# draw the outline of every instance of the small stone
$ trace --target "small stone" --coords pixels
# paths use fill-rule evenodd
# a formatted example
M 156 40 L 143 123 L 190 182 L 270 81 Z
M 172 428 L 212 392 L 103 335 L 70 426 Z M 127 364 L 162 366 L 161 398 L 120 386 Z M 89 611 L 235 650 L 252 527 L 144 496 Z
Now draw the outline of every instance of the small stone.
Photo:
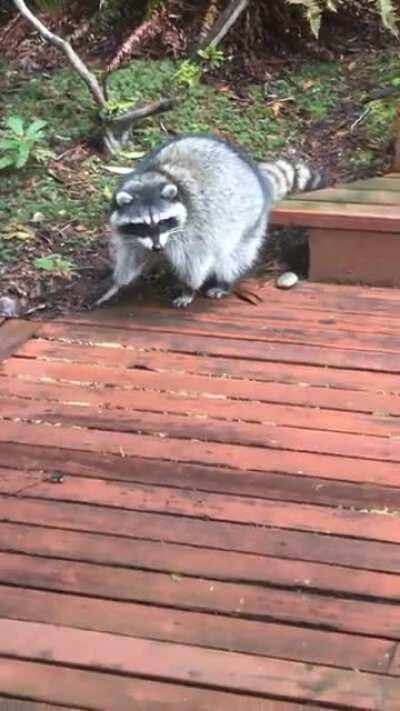
M 39 224 L 44 222 L 46 218 L 45 219 L 45 215 L 41 212 L 37 211 L 39 212 L 35 212 L 31 219 L 31 222 L 35 224 Z
M 276 282 L 276 287 L 283 289 L 289 289 L 295 286 L 299 282 L 299 277 L 293 272 L 285 272 L 279 276 Z
M 7 318 L 16 318 L 19 314 L 19 310 L 18 303 L 16 299 L 4 296 L 5 297 L 0 297 L 0 316 Z

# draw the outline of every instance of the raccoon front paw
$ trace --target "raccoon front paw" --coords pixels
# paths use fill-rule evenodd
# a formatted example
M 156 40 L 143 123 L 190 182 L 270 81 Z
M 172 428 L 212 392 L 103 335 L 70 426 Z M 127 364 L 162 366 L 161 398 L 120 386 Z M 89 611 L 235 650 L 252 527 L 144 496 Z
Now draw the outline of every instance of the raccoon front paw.
M 208 298 L 219 299 L 223 298 L 229 294 L 229 290 L 223 287 L 219 287 L 217 286 L 211 288 L 206 291 L 206 295 Z
M 183 292 L 178 296 L 174 299 L 172 303 L 175 308 L 184 308 L 191 304 L 193 301 L 195 296 L 194 292 Z

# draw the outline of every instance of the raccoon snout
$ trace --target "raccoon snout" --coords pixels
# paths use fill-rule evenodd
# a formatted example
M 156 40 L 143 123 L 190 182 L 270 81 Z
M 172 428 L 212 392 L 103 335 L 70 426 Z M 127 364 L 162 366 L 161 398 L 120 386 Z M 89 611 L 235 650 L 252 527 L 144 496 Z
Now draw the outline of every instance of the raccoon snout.
M 152 249 L 153 251 L 157 251 L 158 252 L 162 250 L 163 249 L 161 244 L 159 243 L 155 243 L 154 245 L 153 243 Z

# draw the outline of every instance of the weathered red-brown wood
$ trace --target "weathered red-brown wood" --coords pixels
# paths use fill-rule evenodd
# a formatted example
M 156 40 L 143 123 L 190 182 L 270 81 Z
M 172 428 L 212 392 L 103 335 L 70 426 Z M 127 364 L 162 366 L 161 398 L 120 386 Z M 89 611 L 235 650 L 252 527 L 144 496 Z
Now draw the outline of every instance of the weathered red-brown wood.
M 122 388 L 119 369 L 87 366 L 79 370 L 81 379 L 85 373 L 86 385 L 84 380 L 77 381 L 73 369 L 62 364 L 54 363 L 44 365 L 44 375 L 38 366 L 33 369 L 25 364 L 16 366 L 21 379 L 5 376 L 1 378 L 0 398 L 27 398 L 45 403 L 54 401 L 128 410 L 162 412 L 259 422 L 296 426 L 301 422 L 305 428 L 314 425 L 316 429 L 337 429 L 340 417 L 340 430 L 357 431 L 383 436 L 395 435 L 398 430 L 398 416 L 400 412 L 400 402 L 398 396 L 381 392 L 375 393 L 356 392 L 351 390 L 308 386 L 306 382 L 299 383 L 299 387 L 284 383 L 243 381 L 228 378 L 220 379 L 193 375 L 154 372 L 131 369 L 126 371 Z M 98 386 L 89 388 L 88 384 Z
M 386 187 L 386 182 L 381 190 L 374 189 L 366 185 L 365 189 L 354 189 L 354 185 L 352 184 L 345 188 L 334 187 L 316 191 L 299 196 L 302 201 L 316 201 L 336 203 L 358 204 L 383 205 L 393 205 L 398 206 L 400 190 L 391 190 Z
M 77 705 L 83 709 L 103 708 L 118 711 L 192 711 L 271 711 L 300 711 L 307 708 L 298 702 L 279 701 L 241 694 L 197 688 L 190 686 L 159 682 L 121 675 L 117 671 L 104 673 L 45 663 L 40 663 L 14 659 L 0 658 L 0 688 L 4 694 L 17 694 L 24 698 L 45 699 L 50 702 L 55 700 L 60 703 Z
M 228 444 L 223 429 L 224 423 L 220 423 L 222 429 L 213 436 L 213 441 L 198 441 L 191 438 L 189 447 L 184 447 L 181 439 L 162 436 L 152 437 L 139 434 L 118 432 L 107 429 L 107 434 L 99 429 L 79 429 L 73 426 L 56 425 L 50 429 L 39 422 L 33 423 L 13 421 L 4 421 L 0 433 L 0 442 L 48 445 L 60 449 L 72 449 L 90 452 L 100 452 L 133 457 L 137 456 L 170 461 L 219 465 L 229 464 L 235 468 L 246 470 L 266 470 L 301 474 L 305 471 L 316 476 L 328 477 L 346 467 L 361 472 L 363 467 L 371 472 L 372 481 L 387 483 L 382 472 L 395 474 L 399 460 L 399 442 L 396 438 L 386 439 L 328 432 L 316 433 L 306 430 L 263 426 L 265 437 L 262 443 L 257 444 L 257 435 L 247 430 L 239 444 Z M 234 423 L 229 423 L 232 433 L 234 439 Z M 361 474 L 348 477 L 352 479 L 359 478 Z M 368 459 L 363 460 L 363 452 L 367 453 Z M 339 478 L 348 478 L 342 474 Z
M 400 231 L 400 213 L 397 206 L 364 204 L 360 205 L 327 203 L 309 200 L 289 200 L 277 205 L 274 210 L 272 220 L 274 225 L 314 227 L 333 229 L 354 229 L 362 231 L 395 232 Z M 400 181 L 392 180 L 394 190 L 400 190 Z M 375 181 L 375 187 L 383 187 L 383 185 Z M 353 184 L 353 188 L 359 188 L 358 184 Z M 390 189 L 385 185 L 385 189 Z
M 396 265 L 400 259 L 400 232 L 388 231 L 384 235 L 375 228 L 372 222 L 369 228 L 377 231 L 363 231 L 356 226 L 352 230 L 346 229 L 341 230 L 336 228 L 327 229 L 317 226 L 309 230 L 310 250 L 310 279 L 317 282 L 324 281 L 342 283 L 358 283 L 386 287 L 400 287 L 400 275 Z
M 52 481 L 41 481 L 36 477 L 29 476 L 28 481 L 21 479 L 21 489 L 28 485 L 27 496 L 35 498 L 50 498 L 80 502 L 87 501 L 95 505 L 107 505 L 111 507 L 155 512 L 225 521 L 244 523 L 251 520 L 253 524 L 300 530 L 311 530 L 348 536 L 357 535 L 361 538 L 393 542 L 400 542 L 400 533 L 394 516 L 363 512 L 340 510 L 306 504 L 298 504 L 243 497 L 229 497 L 216 494 L 190 492 L 172 491 L 167 487 L 150 487 L 100 480 L 71 478 L 62 482 L 63 486 L 55 487 Z
M 216 303 L 210 300 L 199 298 L 180 316 L 179 322 L 207 322 L 211 319 L 223 324 L 227 322 L 237 324 L 241 321 L 254 321 L 264 326 L 279 320 L 289 323 L 298 320 L 301 312 L 301 323 L 316 322 L 323 326 L 332 325 L 340 329 L 347 323 L 355 330 L 373 330 L 376 322 L 376 332 L 394 332 L 397 313 L 395 306 L 398 299 L 396 292 L 376 287 L 369 288 L 346 285 L 339 291 L 329 284 L 320 285 L 307 281 L 300 281 L 295 289 L 287 292 L 277 289 L 273 281 L 256 282 L 249 282 L 249 288 L 256 292 L 258 299 L 254 305 L 234 297 Z M 112 326 L 117 322 L 122 321 L 126 324 L 137 322 L 144 326 L 148 325 L 153 316 L 161 322 L 174 323 L 176 313 L 168 302 L 154 304 L 154 299 L 148 303 L 140 301 L 139 294 L 134 293 L 113 307 L 82 314 L 72 314 L 59 318 L 58 322 L 71 323 L 94 323 L 100 321 L 103 325 Z M 363 321 L 358 317 L 363 312 Z M 373 304 L 372 314 L 370 309 Z
M 351 186 L 353 188 L 359 190 L 379 190 L 381 189 L 386 191 L 390 190 L 397 193 L 400 192 L 400 173 L 390 173 L 390 174 L 374 178 L 358 180 L 346 185 L 340 183 L 336 186 L 342 188 Z
M 54 531 L 50 540 L 47 530 L 13 524 L 0 524 L 0 551 L 28 554 L 109 565 L 127 566 L 155 572 L 163 572 L 195 577 L 202 577 L 233 582 L 247 582 L 298 589 L 339 593 L 377 599 L 398 599 L 400 583 L 389 574 L 352 570 L 350 576 L 346 575 L 347 568 L 310 562 L 288 561 L 284 559 L 264 557 L 227 551 L 213 553 L 213 562 L 208 561 L 209 551 L 203 548 L 188 547 L 164 543 L 162 547 L 152 541 L 136 541 L 134 552 L 130 541 L 120 541 L 115 537 L 104 540 L 100 535 L 62 531 Z
M 14 352 L 37 331 L 39 330 L 40 324 L 32 322 L 15 319 L 6 320 L 3 324 L 3 320 L 1 318 L 0 323 L 1 328 L 0 335 L 0 361 L 8 357 Z
M 323 328 L 328 324 L 309 324 L 305 321 L 289 324 L 283 320 L 268 321 L 268 313 L 254 320 L 245 319 L 246 329 L 243 333 L 243 320 L 236 321 L 208 318 L 193 318 L 183 317 L 178 324 L 173 316 L 160 316 L 150 311 L 148 318 L 115 318 L 107 322 L 109 333 L 114 335 L 117 343 L 122 331 L 145 332 L 146 340 L 148 331 L 157 333 L 180 334 L 195 336 L 236 339 L 238 341 L 249 341 L 279 343 L 300 343 L 310 345 L 321 344 L 326 347 L 355 349 L 354 330 L 350 325 L 345 329 L 342 324 L 330 324 L 330 329 Z M 370 331 L 365 329 L 357 331 L 357 350 L 372 350 L 393 351 L 399 347 L 400 341 L 397 333 L 381 334 L 371 327 Z M 69 327 L 86 325 L 95 326 L 93 317 L 82 317 L 67 323 Z M 207 339 L 203 342 L 207 350 Z
M 49 519 L 53 528 L 65 528 L 73 530 L 102 533 L 106 530 L 111 535 L 124 536 L 131 539 L 143 539 L 207 547 L 213 550 L 230 550 L 291 559 L 331 563 L 361 569 L 400 574 L 400 559 L 397 544 L 329 535 L 293 530 L 277 529 L 226 522 L 188 518 L 145 512 L 69 503 L 61 501 L 56 502 L 24 499 L 0 495 L 0 520 L 41 525 Z
M 2 586 L 0 590 L 0 615 L 5 618 L 40 622 L 89 630 L 108 632 L 212 648 L 315 663 L 320 663 L 381 673 L 387 671 L 396 643 L 385 639 L 326 631 L 252 620 L 198 612 L 124 602 L 52 592 Z
M 395 375 L 373 371 L 349 370 L 333 367 L 271 361 L 264 361 L 208 357 L 204 355 L 198 358 L 188 355 L 157 351 L 146 352 L 120 348 L 117 352 L 113 347 L 93 346 L 82 346 L 81 355 L 75 356 L 78 345 L 68 346 L 71 350 L 66 352 L 55 343 L 56 360 L 66 359 L 89 365 L 100 364 L 108 367 L 113 366 L 122 368 L 128 384 L 138 384 L 138 371 L 143 379 L 140 383 L 145 387 L 150 373 L 161 372 L 160 378 L 177 377 L 181 378 L 196 375 L 218 378 L 222 395 L 232 393 L 237 386 L 239 398 L 243 389 L 247 392 L 253 385 L 252 381 L 264 383 L 279 382 L 302 387 L 311 386 L 344 390 L 366 390 L 371 392 L 399 394 L 400 390 L 399 378 Z M 266 390 L 260 389 L 260 400 L 263 392 L 270 392 L 270 384 Z M 290 388 L 294 398 L 303 397 L 295 394 L 294 389 Z M 44 346 L 43 356 L 47 358 L 46 351 L 48 346 Z M 5 372 L 0 366 L 0 375 Z M 29 369 L 28 365 L 18 367 Z M 108 376 L 113 374 L 108 370 Z M 53 357 L 51 350 L 49 357 Z M 120 380 L 119 385 L 124 385 Z
M 350 695 L 354 709 L 381 709 L 382 698 L 388 711 L 397 711 L 400 692 L 400 680 L 393 678 L 320 666 L 310 667 L 301 663 L 185 646 L 87 631 L 16 621 L 0 620 L 0 652 L 8 655 L 46 660 L 51 652 L 51 658 L 58 663 L 68 663 L 104 670 L 110 668 L 122 672 L 160 679 L 188 683 L 195 679 L 198 686 L 223 689 L 230 688 L 239 692 L 249 692 L 284 698 L 295 701 L 319 701 L 334 704 L 347 704 Z
M 149 331 L 154 340 L 151 348 L 155 349 L 158 339 L 158 334 L 173 334 L 197 337 L 202 335 L 204 349 L 207 353 L 210 339 L 234 339 L 238 348 L 245 342 L 287 344 L 298 343 L 312 346 L 319 344 L 326 348 L 336 348 L 358 350 L 391 352 L 398 349 L 400 340 L 397 334 L 381 334 L 376 332 L 358 331 L 357 336 L 356 347 L 354 341 L 354 333 L 351 328 L 335 328 L 332 323 L 329 330 L 318 324 L 297 323 L 289 325 L 283 321 L 269 324 L 267 318 L 257 321 L 247 320 L 245 333 L 241 323 L 215 321 L 191 320 L 183 318 L 178 325 L 174 318 L 159 317 L 151 315 L 148 322 L 130 319 L 116 319 L 108 325 L 108 339 L 112 333 L 116 342 L 125 343 L 118 340 L 127 331 L 138 335 L 143 334 L 142 348 L 149 342 Z M 73 334 L 73 327 L 81 328 L 90 325 L 95 328 L 93 321 L 82 319 L 76 323 L 66 324 Z M 59 321 L 56 326 L 62 327 Z
M 277 205 L 272 213 L 272 224 L 285 226 L 304 227 L 308 229 L 310 252 L 310 269 L 309 278 L 316 282 L 322 281 L 355 284 L 370 284 L 375 286 L 398 287 L 400 282 L 395 266 L 400 257 L 399 239 L 400 235 L 400 211 L 399 207 L 400 185 L 400 178 L 393 176 L 354 182 L 348 185 L 340 185 L 285 201 Z
M 73 711 L 84 711 L 76 707 L 61 705 L 63 706 L 31 701 L 27 701 L 20 698 L 11 698 L 0 695 L 0 709 L 3 711 Z M 18 693 L 18 689 L 14 689 L 14 693 Z
M 196 355 L 220 356 L 253 360 L 290 362 L 341 368 L 367 370 L 396 373 L 400 373 L 400 366 L 395 346 L 392 351 L 382 352 L 378 349 L 364 351 L 357 348 L 321 348 L 320 346 L 279 342 L 271 343 L 244 340 L 240 341 L 229 338 L 206 338 L 195 335 L 186 336 L 175 333 L 158 333 L 142 331 L 107 330 L 93 325 L 89 335 L 87 326 L 74 325 L 70 326 L 54 323 L 43 325 L 41 332 L 43 336 L 84 342 L 107 343 L 134 349 L 163 350 Z
M 166 485 L 182 489 L 254 496 L 267 499 L 319 504 L 348 508 L 355 508 L 400 511 L 400 487 L 394 471 L 389 487 L 368 482 L 366 474 L 364 479 L 355 482 L 309 476 L 304 471 L 301 475 L 283 473 L 247 471 L 245 477 L 241 471 L 226 467 L 212 467 L 163 461 L 150 461 L 139 457 L 131 458 L 70 450 L 66 459 L 65 451 L 43 447 L 8 444 L 1 444 L 0 455 L 3 467 L 0 471 L 3 493 L 14 493 L 20 489 L 19 478 L 23 474 L 14 467 L 24 471 L 27 484 L 50 477 L 54 471 L 66 475 L 150 484 Z M 349 465 L 347 476 L 353 475 Z M 28 479 L 31 471 L 32 480 Z
M 289 422 L 289 426 L 281 425 L 274 420 L 273 415 L 267 419 L 252 417 L 240 419 L 240 413 L 236 410 L 233 417 L 228 409 L 225 421 L 221 410 L 219 418 L 216 412 L 208 412 L 206 407 L 187 407 L 187 414 L 174 414 L 174 406 L 169 404 L 168 399 L 158 407 L 152 407 L 152 397 L 148 396 L 150 413 L 146 411 L 146 392 L 137 408 L 142 412 L 126 411 L 121 412 L 109 406 L 91 406 L 87 403 L 83 404 L 32 401 L 28 403 L 21 398 L 0 399 L 0 416 L 31 422 L 43 421 L 52 424 L 74 425 L 92 430 L 103 430 L 121 433 L 121 446 L 123 446 L 123 433 L 144 434 L 167 440 L 164 447 L 168 452 L 171 439 L 187 439 L 294 451 L 319 452 L 336 455 L 395 462 L 400 461 L 399 424 L 394 420 L 385 423 L 386 431 L 377 417 L 377 425 L 369 427 L 362 420 L 339 413 L 331 413 L 331 418 L 324 420 L 324 415 L 306 418 L 298 414 L 297 423 L 306 425 L 300 428 Z M 370 429 L 372 436 L 363 434 Z M 162 411 L 152 413 L 152 409 Z
M 0 386 L 0 696 L 74 708 L 240 710 L 320 708 L 397 709 L 400 573 L 399 395 L 398 334 L 399 294 L 381 289 L 304 284 L 286 294 L 269 286 L 257 287 L 257 307 L 234 298 L 220 305 L 199 301 L 184 315 L 138 302 L 96 313 L 65 317 L 57 323 L 40 325 L 30 342 L 17 345 L 2 363 Z

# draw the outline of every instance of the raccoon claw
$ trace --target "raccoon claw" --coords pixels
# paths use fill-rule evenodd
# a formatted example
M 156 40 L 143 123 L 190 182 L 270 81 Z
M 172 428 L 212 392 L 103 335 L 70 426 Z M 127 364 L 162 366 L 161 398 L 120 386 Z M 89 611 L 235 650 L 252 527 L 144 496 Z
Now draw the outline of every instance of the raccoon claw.
M 194 299 L 194 293 L 184 292 L 175 298 L 172 303 L 175 308 L 184 308 L 191 304 Z
M 219 299 L 220 299 L 229 294 L 228 290 L 222 287 L 212 287 L 206 291 L 206 295 L 208 298 Z
M 119 291 L 119 287 L 115 285 L 112 286 L 112 287 L 99 298 L 95 301 L 94 306 L 99 306 L 110 301 L 118 292 Z

